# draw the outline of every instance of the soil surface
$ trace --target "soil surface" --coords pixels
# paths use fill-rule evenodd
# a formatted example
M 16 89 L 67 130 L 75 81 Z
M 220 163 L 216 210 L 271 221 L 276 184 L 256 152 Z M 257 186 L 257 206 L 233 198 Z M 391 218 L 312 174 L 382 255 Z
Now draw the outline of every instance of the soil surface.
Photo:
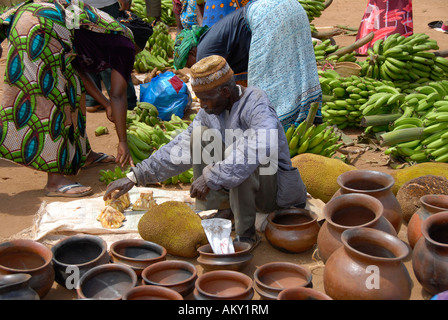
M 66 198 L 45 198 L 43 189 L 46 183 L 46 174 L 26 168 L 4 160 L 0 159 L 0 242 L 5 241 L 10 237 L 33 225 L 33 220 L 42 202 L 63 201 L 72 201 Z M 288 254 L 273 248 L 262 235 L 262 241 L 255 251 L 253 261 L 242 271 L 252 277 L 256 268 L 267 262 L 280 261 L 292 262 L 307 266 L 313 271 L 313 285 L 315 289 L 324 292 L 323 279 L 324 263 L 313 255 L 313 250 L 300 254 Z M 334 0 L 330 7 L 326 9 L 322 16 L 313 22 L 320 31 L 329 31 L 337 25 L 344 25 L 352 27 L 358 27 L 368 1 L 354 0 Z M 414 32 L 422 32 L 437 40 L 441 50 L 448 50 L 448 35 L 431 29 L 426 25 L 431 21 L 448 19 L 448 8 L 445 0 L 427 0 L 425 1 L 414 1 L 413 5 L 414 25 Z M 98 152 L 103 152 L 116 155 L 117 139 L 113 124 L 108 121 L 104 112 L 88 113 L 87 120 L 87 129 L 92 149 Z M 359 153 L 349 153 L 350 163 L 361 169 L 369 169 L 387 172 L 393 170 L 388 164 L 388 160 L 377 146 L 358 145 L 356 140 L 361 131 L 353 129 L 343 131 L 356 142 L 353 148 Z M 106 187 L 99 179 L 99 170 L 115 168 L 115 165 L 102 166 L 83 169 L 74 179 L 82 184 L 94 187 L 94 194 L 90 197 L 97 197 L 103 194 Z M 413 281 L 412 300 L 429 299 L 428 293 L 424 292 L 413 274 L 410 257 L 405 262 Z M 76 294 L 55 284 L 45 300 L 77 299 Z M 345 46 L 355 42 L 355 36 L 339 35 L 333 38 L 339 46 Z M 106 125 L 111 133 L 96 137 L 94 131 L 99 125 Z M 406 226 L 402 226 L 399 237 L 406 242 Z M 5 53 L 0 61 L 0 73 L 4 74 L 5 58 Z M 185 189 L 189 187 L 180 185 L 169 187 L 177 190 Z M 6 43 L 3 43 L 4 52 L 6 52 Z M 260 299 L 259 295 L 255 294 L 254 299 Z M 191 262 L 197 264 L 196 260 L 192 258 Z M 170 260 L 178 257 L 169 257 Z

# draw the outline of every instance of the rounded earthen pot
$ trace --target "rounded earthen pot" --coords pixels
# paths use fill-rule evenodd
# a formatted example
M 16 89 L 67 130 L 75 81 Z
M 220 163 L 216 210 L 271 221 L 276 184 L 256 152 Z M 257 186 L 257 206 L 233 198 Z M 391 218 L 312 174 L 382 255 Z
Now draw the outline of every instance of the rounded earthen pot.
M 410 298 L 412 287 L 412 282 L 408 272 L 403 262 L 410 252 L 409 247 L 398 238 L 382 231 L 369 228 L 355 228 L 343 232 L 342 237 L 343 246 L 332 254 L 325 265 L 323 281 L 326 294 L 336 300 L 406 300 Z
M 52 263 L 53 254 L 51 250 L 41 243 L 32 240 L 22 239 L 13 240 L 0 244 L 0 275 L 23 273 L 31 274 L 31 278 L 29 284 L 31 288 L 37 292 L 40 298 L 42 298 L 50 291 L 55 279 L 55 274 Z
M 251 300 L 254 294 L 254 291 L 252 285 L 252 279 L 245 274 L 237 271 L 227 270 L 215 270 L 203 274 L 199 276 L 195 283 L 194 296 L 196 300 Z
M 18 273 L 16 274 L 0 275 L 0 300 L 39 300 L 40 298 L 36 291 L 32 289 L 29 285 L 31 279 L 31 275 L 23 273 Z
M 176 291 L 168 288 L 154 285 L 146 285 L 142 286 L 134 287 L 123 295 L 123 300 L 183 300 L 183 296 Z
M 334 196 L 337 196 L 342 194 L 357 193 L 369 195 L 374 197 L 380 201 L 383 205 L 384 209 L 383 215 L 393 226 L 398 234 L 401 227 L 403 216 L 400 204 L 393 193 L 392 188 L 395 182 L 394 178 L 389 174 L 377 171 L 369 170 L 353 170 L 341 174 L 337 179 L 340 189 L 336 192 Z
M 78 298 L 82 299 L 109 300 L 121 300 L 126 293 L 137 285 L 138 278 L 134 270 L 127 266 L 119 264 L 103 264 L 90 269 L 83 275 L 79 281 L 79 286 L 77 289 Z
M 297 208 L 292 208 L 288 209 L 284 209 L 272 212 L 268 215 L 266 228 L 265 229 L 265 235 L 269 243 L 275 248 L 285 252 L 298 253 L 303 252 L 312 248 L 317 242 L 317 237 L 320 227 L 317 221 L 317 216 L 309 210 Z
M 112 262 L 126 265 L 132 268 L 136 272 L 137 276 L 140 276 L 143 270 L 148 266 L 157 262 L 166 260 L 167 250 L 163 247 L 155 243 L 141 239 L 122 239 L 124 240 L 119 240 L 112 243 L 109 250 Z
M 421 197 L 420 200 L 421 207 L 414 213 L 409 221 L 407 228 L 407 236 L 409 244 L 413 248 L 422 235 L 421 229 L 422 225 L 422 221 L 426 220 L 432 214 L 444 211 L 448 211 L 448 195 L 441 195 L 429 194 Z
M 68 289 L 76 289 L 78 285 L 78 282 L 83 275 L 92 268 L 101 265 L 110 263 L 110 257 L 107 251 L 107 244 L 101 237 L 92 235 L 77 235 L 66 237 L 59 241 L 52 247 L 53 255 L 53 264 L 55 272 L 55 281 Z
M 422 236 L 417 242 L 413 250 L 412 263 L 415 276 L 425 290 L 433 295 L 448 290 L 448 211 L 444 211 L 434 214 L 425 219 L 422 223 Z
M 338 196 L 331 199 L 323 208 L 323 212 L 325 220 L 320 229 L 317 240 L 319 255 L 323 262 L 325 263 L 333 252 L 342 246 L 341 235 L 346 230 L 361 227 L 366 227 L 384 231 L 394 236 L 398 235 L 392 225 L 383 215 L 383 205 L 379 200 L 369 195 L 357 193 L 351 193 Z
M 311 288 L 301 287 L 293 287 L 282 290 L 281 292 L 280 292 L 277 299 L 280 300 L 332 300 L 332 298 L 325 294 L 317 290 Z
M 311 271 L 307 268 L 294 263 L 286 262 L 270 262 L 272 263 L 267 263 L 259 267 L 254 273 L 254 288 L 263 300 L 274 300 L 278 298 L 279 293 L 285 289 L 293 287 L 312 287 L 312 276 Z
M 202 266 L 205 272 L 216 270 L 227 270 L 240 271 L 246 267 L 253 257 L 251 250 L 251 244 L 237 241 L 233 243 L 235 253 L 215 254 L 210 244 L 206 244 L 202 246 L 197 249 L 199 256 L 197 259 L 198 263 Z
M 197 271 L 195 266 L 188 262 L 180 260 L 165 260 L 167 261 L 162 261 L 152 264 L 145 268 L 141 274 L 142 278 L 142 284 L 149 285 L 154 285 L 168 288 L 173 290 L 185 297 L 193 291 L 195 283 L 197 279 Z

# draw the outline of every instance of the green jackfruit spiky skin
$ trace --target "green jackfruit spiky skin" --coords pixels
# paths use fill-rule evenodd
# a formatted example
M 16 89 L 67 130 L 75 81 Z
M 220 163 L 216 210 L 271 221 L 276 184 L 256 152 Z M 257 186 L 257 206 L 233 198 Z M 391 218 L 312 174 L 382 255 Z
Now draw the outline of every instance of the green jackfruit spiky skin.
M 208 243 L 207 238 L 201 223 L 201 219 L 187 204 L 177 201 L 167 201 L 147 211 L 140 219 L 138 225 L 138 231 L 141 237 L 145 240 L 153 242 L 162 246 L 166 249 L 168 254 L 181 257 L 192 258 L 198 256 L 197 248 Z
M 328 202 L 339 189 L 340 187 L 337 182 L 337 177 L 341 174 L 347 171 L 356 170 L 356 167 L 346 164 L 342 160 L 330 158 L 315 154 L 307 153 L 296 155 L 291 159 L 293 167 L 297 167 L 308 192 L 313 198 L 322 200 L 324 203 Z

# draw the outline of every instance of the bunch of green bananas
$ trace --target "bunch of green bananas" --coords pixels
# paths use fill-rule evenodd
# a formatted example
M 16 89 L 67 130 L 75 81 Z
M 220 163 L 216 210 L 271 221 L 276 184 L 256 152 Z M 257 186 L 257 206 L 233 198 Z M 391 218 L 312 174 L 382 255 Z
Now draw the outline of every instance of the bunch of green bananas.
M 172 67 L 172 62 L 168 60 L 173 56 L 174 46 L 174 40 L 169 33 L 168 26 L 164 23 L 159 21 L 153 28 L 153 33 L 149 39 L 146 45 L 146 50 L 150 51 L 151 55 L 156 56 L 154 57 L 159 57 L 168 62 L 171 62 L 170 64 Z
M 162 183 L 166 185 L 172 184 L 176 184 L 180 182 L 185 183 L 191 183 L 193 180 L 193 170 L 191 167 L 190 169 L 176 176 L 171 177 L 164 181 Z
M 160 123 L 160 119 L 158 117 L 158 113 L 159 115 L 157 108 L 153 104 L 146 102 L 138 101 L 136 107 L 132 110 L 127 110 L 127 123 L 131 123 L 136 120 L 137 121 L 142 122 L 148 125 L 152 126 Z
M 337 125 L 339 129 L 343 129 L 348 126 L 359 126 L 363 116 L 363 109 L 365 105 L 369 103 L 370 99 L 374 96 L 385 91 L 396 90 L 391 82 L 381 81 L 366 77 L 353 76 L 347 77 L 342 77 L 333 70 L 327 70 L 320 73 L 320 82 L 323 93 L 329 95 L 333 96 L 333 101 L 323 102 L 321 110 L 324 122 L 325 120 L 331 125 Z M 390 110 L 385 111 L 378 109 L 375 112 L 390 113 Z
M 332 55 L 332 53 L 336 52 L 339 48 L 338 44 L 332 45 L 330 39 L 326 39 L 319 43 L 317 40 L 313 40 L 314 51 L 315 55 L 316 61 L 322 63 L 326 63 L 327 61 L 333 63 L 347 61 L 353 62 L 357 62 L 356 55 L 355 57 L 356 52 L 352 52 L 344 54 L 341 56 L 336 55 Z
M 332 157 L 337 150 L 342 146 L 342 142 L 338 144 L 341 135 L 334 127 L 325 122 L 316 126 L 313 124 L 307 128 L 307 121 L 303 121 L 296 127 L 292 124 L 285 132 L 289 146 L 290 156 L 291 158 L 298 154 L 305 153 L 310 153 L 322 155 L 328 157 Z
M 125 169 L 123 170 L 120 166 L 116 166 L 114 170 L 105 170 L 103 169 L 99 171 L 100 176 L 99 180 L 107 185 L 111 182 L 116 180 L 119 179 L 126 177 L 126 175 L 130 170 L 130 168 Z
M 329 2 L 325 0 L 298 0 L 298 1 L 301 5 L 307 14 L 311 29 L 312 32 L 317 32 L 317 30 L 313 24 L 310 23 L 315 19 L 321 16 L 323 11 L 331 2 Z
M 397 33 L 383 39 L 377 40 L 368 51 L 368 56 L 365 63 L 362 68 L 361 74 L 373 78 L 394 81 L 400 80 L 415 81 L 421 78 L 426 78 L 435 81 L 442 80 L 448 76 L 448 59 L 436 55 L 428 50 L 438 50 L 439 47 L 436 41 L 429 39 L 429 36 L 423 33 L 415 33 L 407 38 Z
M 163 57 L 159 55 L 155 55 L 145 49 L 140 52 L 135 56 L 134 69 L 139 73 L 143 73 L 151 71 L 155 68 L 161 71 L 165 70 L 165 68 L 172 68 L 173 64 L 172 59 L 168 59 L 171 61 L 166 61 Z
M 174 15 L 173 10 L 172 0 L 161 0 L 161 18 L 160 16 L 161 21 L 168 25 L 172 25 L 175 24 L 175 19 Z M 131 11 L 137 15 L 145 21 L 151 23 L 155 19 L 152 17 L 148 17 L 146 13 L 146 4 L 144 0 L 133 0 L 131 6 Z

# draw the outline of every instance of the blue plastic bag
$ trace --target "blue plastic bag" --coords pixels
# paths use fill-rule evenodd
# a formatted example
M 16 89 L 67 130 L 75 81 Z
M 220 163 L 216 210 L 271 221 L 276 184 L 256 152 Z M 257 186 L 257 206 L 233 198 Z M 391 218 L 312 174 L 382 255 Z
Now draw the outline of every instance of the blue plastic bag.
M 159 118 L 165 121 L 169 121 L 171 119 L 172 113 L 182 118 L 184 115 L 185 108 L 189 106 L 191 102 L 191 96 L 189 91 L 187 85 L 172 72 L 168 71 L 153 78 L 149 83 L 140 84 L 140 101 L 153 104 L 157 109 L 159 113 Z

